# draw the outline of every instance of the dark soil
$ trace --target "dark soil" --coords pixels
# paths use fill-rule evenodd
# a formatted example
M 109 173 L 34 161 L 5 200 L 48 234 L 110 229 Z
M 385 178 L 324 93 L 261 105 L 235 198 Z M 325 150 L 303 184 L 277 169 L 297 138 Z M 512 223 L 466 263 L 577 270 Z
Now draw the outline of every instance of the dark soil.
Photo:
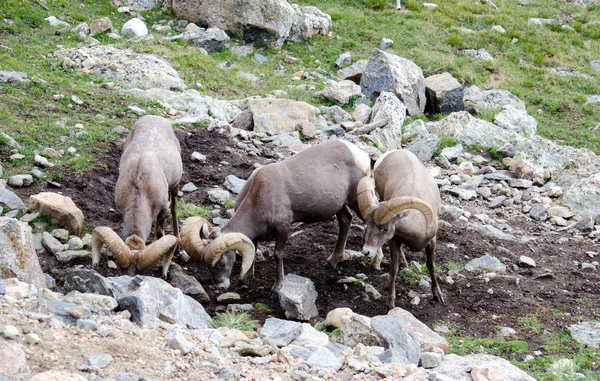
M 541 233 L 540 227 L 518 212 L 484 210 L 487 214 L 497 219 L 501 218 L 521 235 L 537 237 L 535 241 L 526 243 L 491 239 L 469 229 L 465 223 L 457 221 L 442 225 L 439 232 L 436 256 L 442 288 L 446 300 L 444 304 L 433 302 L 429 288 L 418 287 L 413 278 L 400 275 L 397 285 L 397 306 L 407 310 L 431 327 L 440 324 L 455 325 L 463 336 L 496 337 L 499 327 L 514 327 L 528 343 L 530 351 L 540 348 L 539 336 L 519 324 L 518 319 L 533 313 L 546 330 L 557 332 L 580 319 L 600 319 L 600 276 L 598 271 L 582 273 L 574 262 L 592 261 L 585 252 L 600 252 L 600 248 L 589 239 L 574 240 L 571 233 Z M 337 269 L 326 268 L 324 264 L 335 244 L 338 230 L 337 222 L 334 218 L 325 222 L 294 227 L 294 231 L 302 231 L 288 241 L 286 248 L 285 271 L 310 278 L 314 283 L 318 293 L 317 304 L 320 316 L 314 321 L 322 320 L 331 309 L 338 307 L 351 307 L 356 313 L 372 316 L 386 313 L 385 300 L 387 289 L 384 273 L 389 272 L 387 247 L 382 271 L 375 271 L 361 261 L 341 263 Z M 238 148 L 237 143 L 218 133 L 199 129 L 179 134 L 185 171 L 181 185 L 192 181 L 199 189 L 182 197 L 184 202 L 209 205 L 204 189 L 221 185 L 229 173 L 247 179 L 255 162 L 266 164 L 270 160 L 259 156 L 249 156 L 246 151 Z M 109 226 L 120 232 L 121 216 L 115 209 L 113 197 L 121 148 L 118 143 L 100 160 L 101 168 L 83 174 L 73 173 L 63 176 L 61 189 L 50 188 L 47 183 L 19 190 L 22 197 L 44 191 L 59 191 L 72 198 L 83 211 L 88 229 L 101 225 Z M 276 300 L 268 296 L 276 275 L 272 242 L 260 245 L 267 260 L 257 264 L 252 284 L 232 289 L 241 295 L 243 303 L 265 303 L 271 308 L 267 315 L 255 309 L 255 316 L 261 323 L 268 316 L 285 317 Z M 486 282 L 483 274 L 470 274 L 465 271 L 453 276 L 454 284 L 447 283 L 448 263 L 462 265 L 486 253 L 494 255 L 507 265 L 509 275 L 520 277 L 520 284 Z M 209 273 L 202 263 L 183 263 L 177 259 L 187 273 L 196 277 L 207 289 L 212 301 L 203 304 L 209 313 L 214 314 L 218 292 L 212 287 Z M 338 279 L 364 272 L 384 296 L 379 301 L 369 298 L 360 285 L 350 284 L 346 286 L 337 283 Z M 75 265 L 90 266 L 89 260 L 67 265 L 58 264 L 49 254 L 41 257 L 42 268 L 53 275 L 60 283 L 65 270 Z M 356 217 L 347 242 L 347 249 L 360 250 L 362 243 L 361 223 Z M 527 255 L 536 261 L 537 267 L 531 270 L 516 267 L 520 255 Z M 412 306 L 407 295 L 409 288 L 424 294 L 419 305 Z M 407 252 L 407 260 L 424 264 L 424 254 Z M 460 206 L 473 214 L 481 213 L 481 205 L 464 203 Z M 205 163 L 191 162 L 190 157 L 195 150 L 207 156 Z M 107 269 L 105 262 L 99 270 L 105 275 L 119 275 L 118 271 Z M 159 268 L 146 271 L 147 275 L 161 276 Z M 562 236 L 570 238 L 567 243 L 559 245 L 558 241 Z M 239 260 L 234 269 L 234 281 L 239 271 Z

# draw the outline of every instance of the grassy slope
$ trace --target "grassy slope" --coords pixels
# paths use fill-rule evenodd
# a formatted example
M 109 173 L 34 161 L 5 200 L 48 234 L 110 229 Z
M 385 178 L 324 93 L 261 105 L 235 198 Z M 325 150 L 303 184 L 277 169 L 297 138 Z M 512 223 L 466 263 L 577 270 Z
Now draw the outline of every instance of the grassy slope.
M 520 7 L 518 0 L 495 0 L 501 10 L 494 10 L 474 0 L 440 0 L 438 11 L 427 11 L 415 0 L 403 1 L 405 11 L 395 11 L 390 0 L 384 9 L 368 9 L 364 4 L 381 4 L 381 0 L 301 0 L 302 5 L 314 5 L 331 15 L 334 21 L 333 38 L 319 36 L 306 43 L 286 45 L 283 50 L 260 50 L 269 60 L 260 65 L 249 57 L 237 57 L 229 51 L 205 56 L 181 43 L 157 41 L 131 46 L 124 41 L 113 41 L 102 35 L 96 37 L 103 43 L 113 42 L 117 47 L 132 47 L 135 51 L 156 53 L 168 57 L 190 88 L 202 83 L 201 93 L 217 98 L 232 99 L 255 95 L 266 95 L 277 89 L 287 90 L 290 97 L 318 104 L 327 104 L 324 100 L 312 98 L 311 92 L 324 86 L 320 80 L 309 81 L 305 90 L 289 76 L 299 70 L 311 71 L 320 67 L 335 74 L 334 61 L 341 52 L 351 51 L 355 59 L 366 58 L 381 38 L 388 37 L 396 41 L 390 51 L 417 63 L 427 75 L 448 71 L 465 84 L 508 89 L 525 101 L 529 111 L 539 122 L 539 134 L 578 147 L 587 147 L 600 154 L 600 138 L 588 129 L 599 123 L 600 105 L 583 107 L 586 95 L 600 94 L 600 74 L 591 68 L 590 60 L 600 60 L 600 24 L 589 21 L 600 20 L 600 6 L 584 8 L 560 1 L 528 0 L 529 5 Z M 74 48 L 79 43 L 72 32 L 57 35 L 43 18 L 54 15 L 74 26 L 107 15 L 118 30 L 128 18 L 118 13 L 108 0 L 45 0 L 48 12 L 34 0 L 3 0 L 0 4 L 0 44 L 13 50 L 0 47 L 0 70 L 24 71 L 34 80 L 28 84 L 0 85 L 0 130 L 7 132 L 24 147 L 19 151 L 30 158 L 20 162 L 9 162 L 6 153 L 9 149 L 0 141 L 3 167 L 8 174 L 30 169 L 32 151 L 50 147 L 57 149 L 77 148 L 81 156 L 51 160 L 60 164 L 50 172 L 50 176 L 60 177 L 62 167 L 84 170 L 94 165 L 108 143 L 118 138 L 111 130 L 118 125 L 131 126 L 137 117 L 126 112 L 128 104 L 138 104 L 150 113 L 165 114 L 155 103 L 145 103 L 119 95 L 100 86 L 101 80 L 82 73 L 63 70 L 47 57 L 61 45 Z M 563 331 L 544 335 L 546 354 L 529 363 L 517 363 L 541 380 L 556 379 L 546 371 L 548 364 L 560 356 L 575 358 L 589 380 L 600 379 L 595 362 L 597 351 L 579 348 Z M 521 358 L 526 351 L 521 342 L 500 343 L 491 339 L 466 338 L 453 335 L 454 351 L 469 354 L 482 349 L 511 358 Z M 528 26 L 528 17 L 557 18 L 567 21 L 568 25 L 575 31 L 565 30 L 557 26 Z M 478 62 L 459 54 L 465 48 L 486 49 L 496 58 L 493 62 Z M 90 135 L 69 138 L 69 131 L 56 126 L 58 120 L 70 127 L 81 122 Z M 549 73 L 546 68 L 569 67 L 581 72 L 588 77 L 561 77 Z M 155 12 L 144 12 L 148 26 L 173 16 Z M 253 82 L 237 77 L 240 70 L 260 77 L 259 81 Z M 229 60 L 234 64 L 231 70 L 218 69 L 217 64 Z M 74 94 L 86 102 L 81 106 L 73 105 L 69 98 Z M 287 76 L 272 75 L 279 64 L 284 65 Z M 500 34 L 489 29 L 494 25 L 502 25 L 508 33 Z M 294 64 L 282 63 L 287 54 L 300 59 Z M 477 33 L 464 33 L 460 27 L 472 29 Z M 65 94 L 64 99 L 54 100 L 54 94 Z

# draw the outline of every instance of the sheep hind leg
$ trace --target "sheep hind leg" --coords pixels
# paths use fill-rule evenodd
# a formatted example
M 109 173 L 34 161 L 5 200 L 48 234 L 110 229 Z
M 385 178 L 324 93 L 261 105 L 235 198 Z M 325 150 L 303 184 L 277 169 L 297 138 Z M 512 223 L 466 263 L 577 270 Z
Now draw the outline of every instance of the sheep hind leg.
M 345 247 L 350 225 L 352 220 L 352 215 L 348 207 L 344 206 L 336 215 L 338 221 L 339 227 L 339 233 L 337 242 L 332 254 L 328 257 L 327 262 L 327 266 L 330 267 L 335 268 L 339 262 L 341 262 L 344 258 L 344 253 Z
M 404 258 L 404 253 L 402 252 L 401 243 L 400 241 L 396 240 L 396 238 L 392 238 L 388 243 L 389 243 L 391 255 L 390 272 L 390 280 L 388 296 L 387 305 L 388 310 L 395 309 L 396 291 L 396 281 L 399 270 L 399 258 Z
M 439 302 L 444 303 L 444 297 L 442 293 L 436 278 L 435 273 L 435 269 L 434 258 L 436 243 L 436 237 L 434 237 L 426 247 L 426 263 L 430 276 L 432 284 L 432 292 L 434 300 Z
M 285 274 L 284 273 L 283 261 L 284 257 L 284 249 L 290 232 L 279 232 L 279 230 L 276 234 L 275 254 L 277 265 L 277 275 L 276 280 L 271 290 L 271 296 L 278 293 L 282 287 Z

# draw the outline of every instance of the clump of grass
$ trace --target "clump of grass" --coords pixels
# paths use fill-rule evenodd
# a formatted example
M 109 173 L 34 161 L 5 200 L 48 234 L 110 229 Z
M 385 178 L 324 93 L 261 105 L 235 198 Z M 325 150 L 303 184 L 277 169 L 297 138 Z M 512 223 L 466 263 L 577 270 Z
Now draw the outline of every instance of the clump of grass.
M 234 208 L 235 203 L 234 202 L 233 200 L 229 199 L 225 201 L 224 205 L 226 209 L 229 209 Z
M 255 303 L 254 307 L 259 311 L 265 314 L 270 312 L 270 309 L 268 305 L 258 302 L 260 303 Z
M 231 329 L 235 329 L 243 331 L 251 331 L 256 327 L 257 323 L 255 320 L 253 320 L 249 314 L 245 312 L 239 312 L 235 313 L 231 312 L 227 312 L 225 313 L 217 313 L 215 318 L 210 323 L 212 328 L 226 327 Z
M 177 218 L 183 218 L 193 216 L 209 217 L 211 212 L 207 207 L 203 206 L 198 206 L 192 203 L 179 202 L 177 206 Z
M 433 156 L 435 157 L 439 156 L 443 149 L 448 147 L 452 147 L 460 143 L 456 140 L 451 138 L 443 137 L 440 140 L 440 144 L 436 150 L 434 152 Z

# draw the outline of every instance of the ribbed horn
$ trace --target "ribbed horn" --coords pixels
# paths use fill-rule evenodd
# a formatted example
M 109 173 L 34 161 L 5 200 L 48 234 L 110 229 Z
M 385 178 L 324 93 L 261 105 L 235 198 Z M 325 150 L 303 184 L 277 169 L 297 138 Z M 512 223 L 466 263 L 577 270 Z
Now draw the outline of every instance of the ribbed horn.
M 180 238 L 181 236 L 181 244 L 183 248 L 187 253 L 192 261 L 200 261 L 202 258 L 202 252 L 206 244 L 201 238 L 200 233 L 205 225 L 209 227 L 208 231 L 212 231 L 212 228 L 209 222 L 203 217 L 191 217 L 186 219 L 181 227 Z
M 214 267 L 218 261 L 226 251 L 233 250 L 239 251 L 242 257 L 242 268 L 240 273 L 240 277 L 244 276 L 253 265 L 255 254 L 255 247 L 252 241 L 248 237 L 241 233 L 226 233 L 218 237 L 208 245 L 204 251 L 203 258 L 204 262 L 211 267 Z
M 377 206 L 377 201 L 375 197 L 373 186 L 370 177 L 366 176 L 359 181 L 357 188 L 357 198 L 360 212 L 364 220 Z
M 374 220 L 377 225 L 380 225 L 388 222 L 398 213 L 404 210 L 413 209 L 420 211 L 426 219 L 426 229 L 429 230 L 433 222 L 433 211 L 429 204 L 419 198 L 413 197 L 397 197 L 380 204 L 374 215 Z
M 131 265 L 132 253 L 128 246 L 123 241 L 110 227 L 96 227 L 92 233 L 92 264 L 95 269 L 98 265 L 100 260 L 102 246 L 106 244 L 107 248 L 113 255 L 117 264 L 121 268 L 127 268 Z
M 178 243 L 177 237 L 170 235 L 165 235 L 155 242 L 138 253 L 136 259 L 136 267 L 138 271 L 142 271 L 162 259 L 163 277 L 166 278 L 173 255 Z

